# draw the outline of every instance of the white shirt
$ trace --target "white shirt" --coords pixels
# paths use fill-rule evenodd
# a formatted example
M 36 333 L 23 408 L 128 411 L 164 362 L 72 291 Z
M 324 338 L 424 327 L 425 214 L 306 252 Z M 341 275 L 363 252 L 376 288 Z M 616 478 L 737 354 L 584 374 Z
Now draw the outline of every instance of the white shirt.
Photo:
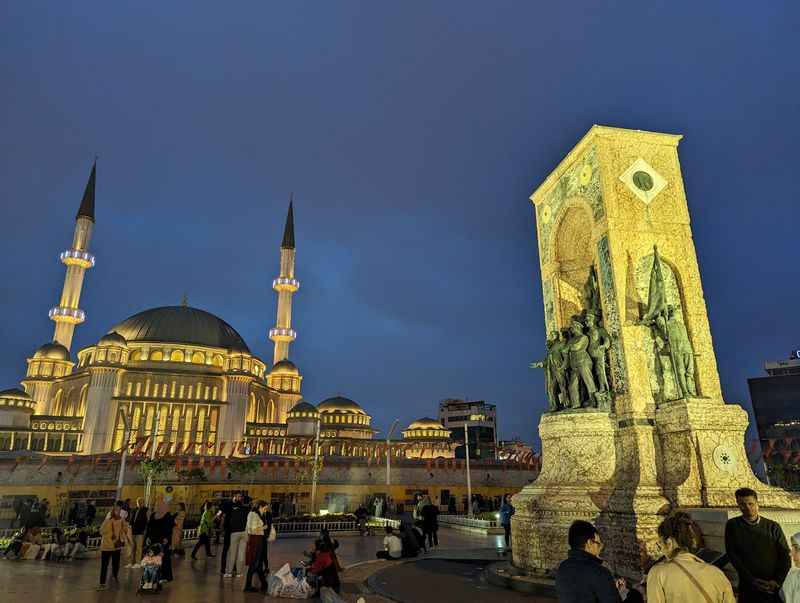
M 800 568 L 792 568 L 789 572 L 782 586 L 780 593 L 782 600 L 786 603 L 800 603 Z
M 245 532 L 249 535 L 264 535 L 264 523 L 260 516 L 254 511 L 250 511 L 247 517 L 247 520 Z
M 397 558 L 401 557 L 402 553 L 402 542 L 400 538 L 393 534 L 385 536 L 383 541 L 384 549 L 388 552 L 391 557 Z

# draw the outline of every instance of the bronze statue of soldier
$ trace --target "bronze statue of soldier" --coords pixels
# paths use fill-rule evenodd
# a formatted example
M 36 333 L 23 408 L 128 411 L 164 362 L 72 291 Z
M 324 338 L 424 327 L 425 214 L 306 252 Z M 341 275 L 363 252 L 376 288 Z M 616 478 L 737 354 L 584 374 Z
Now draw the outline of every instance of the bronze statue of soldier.
M 585 406 L 593 406 L 596 402 L 593 397 L 597 390 L 592 373 L 593 364 L 592 359 L 587 351 L 589 344 L 589 338 L 583 331 L 583 325 L 574 317 L 570 326 L 572 337 L 567 343 L 570 374 L 569 386 L 570 408 L 580 408 L 582 404 L 580 386 L 582 382 L 589 396 Z

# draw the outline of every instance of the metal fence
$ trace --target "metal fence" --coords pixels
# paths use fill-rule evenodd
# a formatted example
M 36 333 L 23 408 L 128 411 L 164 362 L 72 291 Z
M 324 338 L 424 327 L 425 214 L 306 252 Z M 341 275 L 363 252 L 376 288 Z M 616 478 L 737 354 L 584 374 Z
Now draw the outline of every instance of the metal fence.
M 439 524 L 446 525 L 453 525 L 473 528 L 486 529 L 499 527 L 497 519 L 490 520 L 470 518 L 470 517 L 462 515 L 441 514 L 438 517 Z
M 400 520 L 381 517 L 370 516 L 367 521 L 368 525 L 385 527 L 389 526 L 395 529 L 399 529 L 400 525 Z

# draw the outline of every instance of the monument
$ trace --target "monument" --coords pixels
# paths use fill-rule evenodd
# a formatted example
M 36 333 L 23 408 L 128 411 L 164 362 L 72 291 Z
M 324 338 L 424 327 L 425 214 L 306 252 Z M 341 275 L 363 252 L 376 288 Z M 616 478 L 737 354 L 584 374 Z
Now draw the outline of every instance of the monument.
M 535 207 L 548 351 L 544 361 L 532 365 L 545 370 L 549 409 L 539 421 L 543 463 L 539 477 L 513 498 L 517 509 L 512 528 L 513 565 L 526 570 L 550 570 L 566 557 L 568 526 L 577 518 L 598 524 L 605 544 L 604 556 L 614 572 L 635 577 L 655 552 L 655 529 L 665 514 L 675 508 L 687 509 L 704 522 L 719 546 L 721 525 L 735 506 L 734 490 L 745 485 L 756 490 L 765 509 L 799 509 L 800 498 L 761 483 L 752 473 L 743 446 L 749 416 L 740 406 L 723 401 L 678 156 L 679 135 L 593 126 L 530 197 Z

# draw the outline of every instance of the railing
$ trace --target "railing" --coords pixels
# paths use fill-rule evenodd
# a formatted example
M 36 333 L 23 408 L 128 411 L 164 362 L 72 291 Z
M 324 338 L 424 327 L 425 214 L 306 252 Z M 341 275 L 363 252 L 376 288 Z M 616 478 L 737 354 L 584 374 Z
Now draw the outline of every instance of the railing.
M 497 519 L 491 520 L 477 519 L 466 516 L 458 515 L 443 514 L 438 516 L 438 523 L 445 525 L 454 525 L 473 528 L 485 529 L 498 527 L 498 523 Z
M 381 517 L 369 516 L 367 523 L 369 525 L 385 527 L 391 527 L 395 529 L 399 529 L 400 525 L 400 520 Z
M 355 531 L 359 528 L 357 522 L 353 521 L 335 521 L 327 522 L 310 521 L 306 522 L 278 522 L 274 523 L 278 535 L 283 534 L 317 532 L 324 528 L 331 532 Z

